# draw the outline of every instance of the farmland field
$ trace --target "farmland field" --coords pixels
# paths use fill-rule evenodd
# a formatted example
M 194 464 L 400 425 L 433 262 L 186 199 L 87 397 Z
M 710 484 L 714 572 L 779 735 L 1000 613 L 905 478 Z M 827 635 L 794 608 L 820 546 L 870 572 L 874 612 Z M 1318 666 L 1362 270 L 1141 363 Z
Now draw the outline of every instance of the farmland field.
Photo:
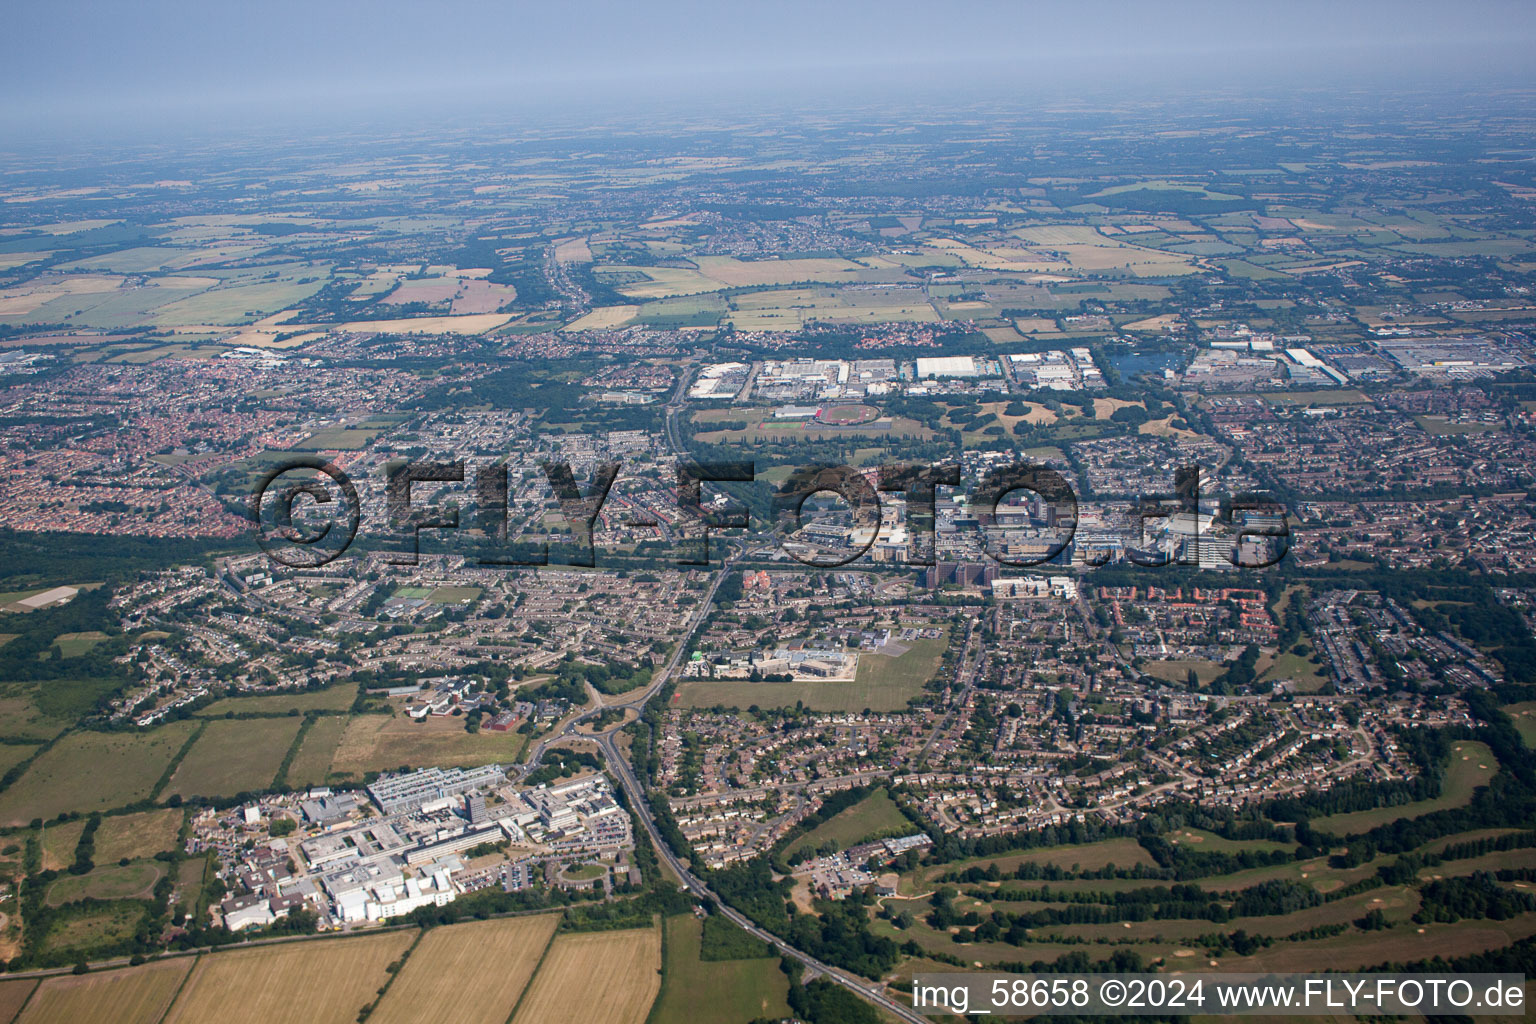
M 788 986 L 777 957 L 705 961 L 701 959 L 702 923 L 690 913 L 670 917 L 663 923 L 666 931 L 664 981 L 650 1020 L 657 1024 L 733 1024 L 758 1019 L 779 1019 L 792 1014 L 785 1000 Z
M 640 1024 L 645 1020 L 660 986 L 661 934 L 659 926 L 645 929 L 567 934 L 556 937 L 538 970 L 511 1024 L 586 1024 L 596 1020 L 609 1024 Z
M 239 714 L 257 713 L 264 714 L 285 714 L 294 709 L 304 712 L 315 710 L 343 711 L 350 708 L 356 697 L 356 686 L 342 683 L 321 690 L 234 697 L 229 697 L 213 702 L 196 713 L 203 717 L 219 717 L 228 712 Z
M 370 1019 L 377 1024 L 505 1024 L 538 964 L 558 924 L 558 914 L 465 923 L 429 930 L 418 944 Z M 474 1000 L 462 1000 L 460 994 L 474 990 Z
M 264 789 L 270 785 L 301 724 L 300 718 L 286 717 L 274 719 L 213 720 L 179 766 L 165 792 L 185 796 L 232 796 L 242 792 Z
M 640 310 L 640 306 L 627 304 L 601 307 L 596 308 L 571 322 L 562 330 L 569 331 L 605 330 L 623 326 L 633 320 Z
M 336 749 L 348 724 L 348 718 L 341 716 L 328 716 L 317 719 L 306 734 L 296 755 L 290 765 L 285 781 L 292 786 L 310 786 L 324 783 L 329 772 Z
M 1312 821 L 1313 828 L 1338 835 L 1357 834 L 1396 820 L 1421 816 L 1433 812 L 1466 804 L 1477 787 L 1486 784 L 1498 770 L 1498 763 L 1487 746 L 1477 742 L 1460 742 L 1453 745 L 1449 762 L 1446 767 L 1442 791 L 1439 797 L 1407 804 L 1317 818 Z
M 466 733 L 463 718 L 448 716 L 415 721 L 403 716 L 361 715 L 350 720 L 335 751 L 330 771 L 358 775 L 375 770 L 387 770 L 403 765 L 477 766 L 494 762 L 509 763 L 514 760 L 524 738 L 514 733 Z
M 156 853 L 173 849 L 182 819 L 182 810 L 171 808 L 103 818 L 95 837 L 96 859 L 101 864 L 114 864 L 122 858 L 141 859 L 152 857 Z
M 148 797 L 159 777 L 191 733 L 194 723 L 177 721 L 146 734 L 114 733 L 77 733 L 66 737 L 38 758 L 14 785 L 0 795 L 0 824 L 23 824 L 35 817 L 50 818 L 65 810 L 92 811 L 114 808 Z
M 114 1024 L 158 1024 L 194 962 L 188 958 L 144 965 L 127 969 L 74 977 L 57 977 L 46 979 L 28 1004 L 17 1024 L 73 1024 L 80 1021 L 110 1021 Z
M 352 1024 L 361 1006 L 371 1001 L 388 976 L 384 968 L 408 948 L 416 933 L 399 931 L 361 937 L 283 944 L 208 955 L 201 957 L 163 1024 L 263 1024 L 292 1018 L 294 1008 L 302 1007 L 305 1024 Z
M 76 848 L 85 827 L 83 819 L 49 826 L 45 824 L 41 838 L 43 870 L 63 870 L 73 862 Z
M 0 981 L 0 1021 L 11 1021 L 23 1005 L 30 997 L 38 982 L 31 979 L 12 980 Z

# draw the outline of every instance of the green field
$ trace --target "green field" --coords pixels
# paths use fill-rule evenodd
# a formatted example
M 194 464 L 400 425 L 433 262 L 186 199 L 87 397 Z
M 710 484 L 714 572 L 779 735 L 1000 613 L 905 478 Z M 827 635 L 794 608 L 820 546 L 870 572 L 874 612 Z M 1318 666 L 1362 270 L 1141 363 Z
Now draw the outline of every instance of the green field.
M 856 678 L 851 682 L 812 681 L 790 682 L 764 682 L 689 680 L 680 687 L 679 700 L 684 706 L 707 707 L 718 705 L 741 708 L 757 705 L 761 707 L 790 706 L 801 700 L 811 710 L 856 712 L 867 708 L 877 711 L 903 710 L 909 698 L 919 694 L 938 669 L 947 639 L 916 640 L 907 652 L 897 657 L 861 652 Z
M 1272 405 L 1289 405 L 1316 406 L 1366 403 L 1371 401 L 1359 391 L 1342 389 L 1284 392 L 1265 392 L 1261 397 Z
M 828 842 L 834 842 L 839 850 L 843 850 L 873 836 L 915 833 L 918 829 L 903 815 L 886 789 L 880 789 L 853 806 L 845 809 L 819 825 L 796 842 L 785 853 L 791 855 L 800 850 L 813 850 Z
M 774 1020 L 792 1016 L 787 1004 L 788 978 L 780 971 L 777 957 L 755 959 L 706 961 L 701 959 L 702 923 L 690 913 L 667 918 L 664 924 L 664 959 L 662 987 L 648 1021 L 652 1024 L 739 1024 L 758 1019 Z
M 448 605 L 467 604 L 478 598 L 482 591 L 480 587 L 466 586 L 444 586 L 433 589 L 427 597 L 431 603 Z
M 95 836 L 96 860 L 99 864 L 114 864 L 124 857 L 135 860 L 148 858 L 157 853 L 174 849 L 183 814 L 180 809 L 170 808 L 104 818 Z
M 1140 844 L 1129 838 L 1116 838 L 1086 844 L 1043 847 L 1016 853 L 977 857 L 936 866 L 920 867 L 903 877 L 903 891 L 925 892 L 936 877 L 953 870 L 963 870 L 971 866 L 985 867 L 995 863 L 1003 873 L 1011 872 L 1024 863 L 1056 866 L 1066 870 L 1076 868 L 1082 870 L 1098 869 L 1111 865 L 1122 868 L 1141 866 L 1153 867 L 1156 863 Z
M 394 598 L 417 599 L 428 599 L 433 591 L 429 588 L 413 586 L 404 586 L 396 589 L 390 597 Z
M 43 950 L 49 954 L 82 950 L 131 938 L 147 911 L 144 904 L 136 902 L 116 902 L 103 904 L 81 904 L 57 915 L 42 943 Z
M 1536 750 L 1536 700 L 1504 706 L 1503 710 L 1510 716 L 1525 745 L 1529 749 Z
M 1319 672 L 1318 668 L 1305 656 L 1286 651 L 1275 658 L 1272 664 L 1260 674 L 1260 679 L 1266 681 L 1288 679 L 1295 681 L 1298 692 L 1313 692 L 1323 687 L 1327 681 L 1326 677 Z
M 37 748 L 38 744 L 0 744 L 0 775 L 31 755 Z
M 1469 802 L 1476 788 L 1486 784 L 1498 770 L 1498 763 L 1487 746 L 1477 742 L 1460 742 L 1453 745 L 1450 760 L 1446 768 L 1441 795 L 1437 798 L 1391 807 L 1386 807 L 1313 819 L 1311 825 L 1318 830 L 1338 835 L 1360 834 L 1381 825 L 1405 818 L 1411 818 L 1449 808 L 1462 806 Z
M 337 746 L 347 726 L 348 720 L 345 716 L 325 716 L 317 719 L 306 734 L 295 757 L 291 763 L 285 781 L 290 786 L 309 786 L 325 784 Z
M 1194 670 L 1201 685 L 1207 685 L 1225 670 L 1225 665 L 1205 660 L 1155 660 L 1146 662 L 1142 667 L 1145 673 L 1154 677 L 1179 684 L 1185 683 L 1190 669 Z
M 63 633 L 54 638 L 54 644 L 60 651 L 61 657 L 66 658 L 78 657 L 88 652 L 98 644 L 107 639 L 106 634 L 99 631 Z
M 0 824 L 22 825 L 36 817 L 51 818 L 62 812 L 106 810 L 147 798 L 157 781 L 196 726 L 192 722 L 175 722 L 144 734 L 79 732 L 65 737 L 38 758 L 15 784 L 0 795 Z
M 301 724 L 301 719 L 293 716 L 272 719 L 220 720 L 212 721 L 181 763 L 166 790 L 166 795 L 217 797 L 264 789 L 272 786 L 275 775 Z
M 164 873 L 163 866 L 155 861 L 132 863 L 126 866 L 114 864 L 97 868 L 83 875 L 63 874 L 47 889 L 46 901 L 51 905 L 58 906 L 88 898 L 103 900 L 126 899 L 147 899 L 151 897 L 155 885 Z
M 302 713 L 310 711 L 345 711 L 351 707 L 356 697 L 356 690 L 353 684 L 341 683 L 322 690 L 230 697 L 214 702 L 196 713 L 204 717 L 218 717 L 230 712 L 238 714 L 286 714 L 295 709 Z

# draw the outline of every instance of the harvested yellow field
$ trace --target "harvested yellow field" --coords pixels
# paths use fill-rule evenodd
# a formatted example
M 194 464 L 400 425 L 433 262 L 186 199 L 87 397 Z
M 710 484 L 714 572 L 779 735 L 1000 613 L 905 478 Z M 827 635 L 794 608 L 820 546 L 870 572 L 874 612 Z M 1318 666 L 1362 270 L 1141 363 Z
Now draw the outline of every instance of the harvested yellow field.
M 1178 314 L 1165 314 L 1159 316 L 1148 318 L 1124 325 L 1123 330 L 1132 331 L 1166 331 L 1176 327 L 1183 321 Z
M 297 942 L 203 955 L 165 1020 L 165 1024 L 265 1024 L 275 1021 L 293 1020 L 298 1012 L 307 1024 L 353 1024 L 363 1004 L 370 1003 L 387 980 L 386 965 L 400 957 L 417 935 L 412 929 L 353 938 Z
M 14 1018 L 17 1012 L 30 997 L 37 983 L 32 979 L 0 980 L 0 1020 L 8 1021 Z M 8 954 L 13 955 L 19 949 Z
M 1142 402 L 1107 398 L 1095 398 L 1093 402 L 1095 417 L 1102 419 L 1109 419 L 1114 412 L 1120 409 L 1133 406 L 1145 408 Z
M 1052 333 L 1061 333 L 1055 320 L 1041 317 L 1017 318 L 1013 322 L 1017 331 L 1021 334 Z
M 55 977 L 45 980 L 29 1002 L 17 1024 L 73 1024 L 78 1021 L 110 1021 L 114 1024 L 156 1024 L 164 1014 L 193 963 L 190 957 L 97 974 Z
M 445 334 L 478 335 L 503 325 L 513 318 L 510 314 L 471 314 L 459 316 L 439 316 L 350 322 L 329 328 L 338 331 L 358 333 L 414 334 Z M 314 325 L 296 325 L 293 329 L 321 329 Z
M 174 849 L 183 814 L 180 808 L 167 808 L 104 818 L 95 837 L 96 859 L 102 864 L 113 864 L 123 858 L 140 859 L 153 857 L 156 853 Z
M 783 285 L 808 281 L 821 283 L 854 281 L 862 267 L 848 260 L 840 258 L 817 258 L 766 260 L 741 260 L 727 256 L 701 256 L 695 261 L 703 275 L 733 287 Z
M 1049 424 L 1057 422 L 1060 416 L 1042 404 L 1025 402 L 1021 403 L 1027 411 L 1021 416 L 1010 416 L 1004 411 L 1010 403 L 996 402 L 982 404 L 983 411 L 994 414 L 1010 428 L 1020 420 L 1032 425 Z
M 721 282 L 705 275 L 694 269 L 679 267 L 625 266 L 619 267 L 598 268 L 632 273 L 636 272 L 644 274 L 648 280 L 631 282 L 615 285 L 616 290 L 627 297 L 642 299 L 652 299 L 704 293 L 721 290 L 724 286 Z
M 554 250 L 554 258 L 560 263 L 588 263 L 593 262 L 593 255 L 586 238 L 575 238 L 558 243 Z
M 369 1020 L 375 1024 L 504 1024 L 532 976 L 557 925 L 560 915 L 547 915 L 472 922 L 433 929 L 424 936 Z M 473 1000 L 462 999 L 464 993 L 474 991 Z
M 0 270 L 7 270 L 43 259 L 52 253 L 48 251 L 32 252 L 0 253 Z
M 633 320 L 638 313 L 639 305 L 620 305 L 597 307 L 566 326 L 563 330 L 570 331 L 603 330 L 624 326 Z
M 661 936 L 659 926 L 646 929 L 560 935 L 553 943 L 513 1020 L 513 1024 L 585 1024 L 598 1020 L 610 1024 L 643 1024 L 660 988 Z
M 1172 421 L 1176 418 L 1173 414 L 1161 419 L 1149 421 L 1140 425 L 1137 431 L 1142 434 L 1160 436 L 1185 437 L 1191 438 L 1201 436 L 1189 430 L 1172 427 Z

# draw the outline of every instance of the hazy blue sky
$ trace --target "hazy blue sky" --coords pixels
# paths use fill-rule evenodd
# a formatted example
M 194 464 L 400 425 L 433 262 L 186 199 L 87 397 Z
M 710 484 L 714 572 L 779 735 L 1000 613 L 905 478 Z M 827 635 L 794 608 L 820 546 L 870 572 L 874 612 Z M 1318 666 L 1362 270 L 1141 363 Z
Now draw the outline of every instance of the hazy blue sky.
M 785 85 L 871 91 L 893 82 L 912 88 L 954 89 L 970 76 L 1023 88 L 1150 82 L 1153 89 L 1195 73 L 1213 82 L 1388 74 L 1411 81 L 1447 73 L 1519 79 L 1536 51 L 1536 3 L 1331 0 L 1324 2 L 1117 2 L 1062 0 L 1048 4 L 955 2 L 687 2 L 440 2 L 220 2 L 45 0 L 8 6 L 0 39 L 0 82 L 11 118 L 234 111 L 260 106 L 306 110 L 334 103 L 386 105 L 403 97 L 456 95 L 496 103 L 636 95 L 655 88 L 683 94 L 735 87 L 767 92 Z

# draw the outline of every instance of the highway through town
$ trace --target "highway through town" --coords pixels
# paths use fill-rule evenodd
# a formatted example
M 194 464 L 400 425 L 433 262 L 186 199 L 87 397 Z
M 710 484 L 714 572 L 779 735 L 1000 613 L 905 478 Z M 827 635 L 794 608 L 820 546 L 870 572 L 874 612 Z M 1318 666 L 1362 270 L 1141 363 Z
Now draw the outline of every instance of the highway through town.
M 821 976 L 874 1003 L 898 1019 L 917 1024 L 924 1024 L 928 1019 L 889 997 L 882 984 L 851 976 L 802 951 L 764 929 L 720 899 L 671 848 L 661 834 L 643 788 L 615 740 L 621 725 L 595 734 L 579 733 L 577 727 L 611 709 L 632 709 L 638 713 L 675 677 L 690 647 L 689 642 L 706 620 L 719 588 L 749 546 L 743 543 L 735 548 L 713 580 L 708 591 L 690 617 L 670 660 L 647 687 L 634 696 L 591 708 L 567 720 L 562 727 L 533 746 L 520 776 L 524 778 L 538 766 L 551 744 L 575 740 L 596 741 L 611 774 L 616 778 L 661 860 L 680 879 L 684 888 L 698 899 L 712 901 L 724 917 L 804 967 L 806 980 Z M 684 373 L 666 411 L 666 436 L 680 458 L 686 457 L 674 418 L 685 395 L 689 375 Z

